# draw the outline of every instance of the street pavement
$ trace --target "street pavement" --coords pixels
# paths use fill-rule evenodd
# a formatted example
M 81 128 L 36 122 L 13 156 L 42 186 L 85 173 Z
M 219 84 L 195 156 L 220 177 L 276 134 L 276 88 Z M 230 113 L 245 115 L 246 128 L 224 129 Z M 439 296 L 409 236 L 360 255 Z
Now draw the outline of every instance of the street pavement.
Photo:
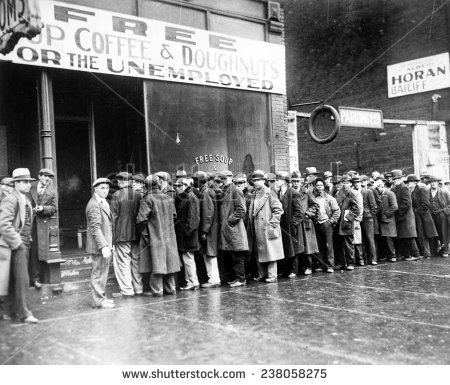
M 336 364 L 450 364 L 450 259 L 433 258 L 426 260 L 385 264 L 358 268 L 353 271 L 337 271 L 333 274 L 319 273 L 290 280 L 282 279 L 275 283 L 252 283 L 240 288 L 225 287 L 188 292 L 183 292 L 158 298 L 141 296 L 128 299 L 115 299 L 115 309 L 94 309 L 90 307 L 90 293 L 87 286 L 54 294 L 48 287 L 41 290 L 30 289 L 33 314 L 41 321 L 36 325 L 29 325 L 14 321 L 0 321 L 0 363 L 9 365 L 38 364 L 104 364 L 108 365 L 129 364 L 220 364 L 224 365 L 249 364 L 331 365 Z M 118 290 L 114 283 L 107 286 L 108 293 Z

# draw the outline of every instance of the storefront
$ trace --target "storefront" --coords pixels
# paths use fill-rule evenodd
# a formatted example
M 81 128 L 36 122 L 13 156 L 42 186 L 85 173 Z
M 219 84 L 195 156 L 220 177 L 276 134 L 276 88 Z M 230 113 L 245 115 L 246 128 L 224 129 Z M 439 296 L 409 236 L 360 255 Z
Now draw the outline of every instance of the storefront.
M 79 250 L 79 237 L 85 227 L 84 209 L 92 193 L 91 182 L 99 176 L 113 177 L 120 171 L 151 173 L 163 170 L 173 174 L 181 168 L 188 172 L 229 170 L 249 173 L 257 168 L 269 171 L 289 169 L 288 156 L 282 11 L 275 2 L 240 0 L 227 2 L 198 0 L 188 1 L 80 1 L 57 2 L 41 0 L 40 5 L 44 26 L 40 34 L 32 40 L 21 38 L 11 54 L 0 57 L 0 175 L 9 175 L 15 167 L 28 167 L 35 176 L 42 166 L 56 169 L 55 183 L 58 194 L 58 214 L 52 225 L 49 260 L 57 260 Z

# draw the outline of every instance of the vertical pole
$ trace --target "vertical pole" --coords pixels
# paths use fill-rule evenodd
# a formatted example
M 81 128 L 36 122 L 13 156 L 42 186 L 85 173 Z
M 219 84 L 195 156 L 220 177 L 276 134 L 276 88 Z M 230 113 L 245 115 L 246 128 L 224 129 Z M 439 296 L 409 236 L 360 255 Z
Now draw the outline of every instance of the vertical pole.
M 150 147 L 150 126 L 149 121 L 148 100 L 148 90 L 147 92 L 148 83 L 147 81 L 143 81 L 143 90 L 145 121 L 145 130 L 146 146 L 147 168 L 147 173 L 149 176 L 151 172 L 150 155 L 151 148 Z
M 46 168 L 51 168 L 55 173 L 55 177 L 53 181 L 53 186 L 56 192 L 56 203 L 58 208 L 57 170 L 56 159 L 55 124 L 54 115 L 53 92 L 52 82 L 51 78 L 46 70 L 42 70 L 38 90 L 39 110 L 40 120 L 39 118 L 40 141 L 41 167 Z M 59 237 L 59 223 L 58 212 L 49 219 L 50 225 L 48 260 L 60 258 Z
M 91 185 L 97 178 L 97 171 L 96 152 L 95 129 L 94 103 L 91 97 L 90 104 L 90 110 L 89 115 L 90 119 L 89 124 L 89 144 L 90 154 L 91 174 Z

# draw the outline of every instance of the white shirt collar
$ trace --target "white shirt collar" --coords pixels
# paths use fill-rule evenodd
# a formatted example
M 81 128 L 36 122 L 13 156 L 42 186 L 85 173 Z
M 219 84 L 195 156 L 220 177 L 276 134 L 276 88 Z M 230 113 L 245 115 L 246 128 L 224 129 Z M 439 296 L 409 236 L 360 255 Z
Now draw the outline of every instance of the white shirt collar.
M 105 198 L 100 197 L 97 193 L 94 193 L 95 199 L 96 197 L 97 202 L 102 203 L 108 205 L 108 204 Z

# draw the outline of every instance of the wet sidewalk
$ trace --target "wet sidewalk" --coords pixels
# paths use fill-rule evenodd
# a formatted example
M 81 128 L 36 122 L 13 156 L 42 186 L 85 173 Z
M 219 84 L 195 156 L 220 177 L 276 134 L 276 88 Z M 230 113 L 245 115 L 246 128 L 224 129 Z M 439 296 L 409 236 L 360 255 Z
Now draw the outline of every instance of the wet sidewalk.
M 321 273 L 273 283 L 253 283 L 241 288 L 204 289 L 194 292 L 179 292 L 174 296 L 165 296 L 161 298 L 143 297 L 116 300 L 116 308 L 105 310 L 91 309 L 89 290 L 50 295 L 36 296 L 32 308 L 34 315 L 41 320 L 38 325 L 27 325 L 12 321 L 0 321 L 0 364 L 9 364 L 242 364 L 450 364 L 450 259 L 434 258 L 427 260 L 369 266 L 349 272 Z M 113 286 L 108 286 L 107 292 L 118 290 Z

